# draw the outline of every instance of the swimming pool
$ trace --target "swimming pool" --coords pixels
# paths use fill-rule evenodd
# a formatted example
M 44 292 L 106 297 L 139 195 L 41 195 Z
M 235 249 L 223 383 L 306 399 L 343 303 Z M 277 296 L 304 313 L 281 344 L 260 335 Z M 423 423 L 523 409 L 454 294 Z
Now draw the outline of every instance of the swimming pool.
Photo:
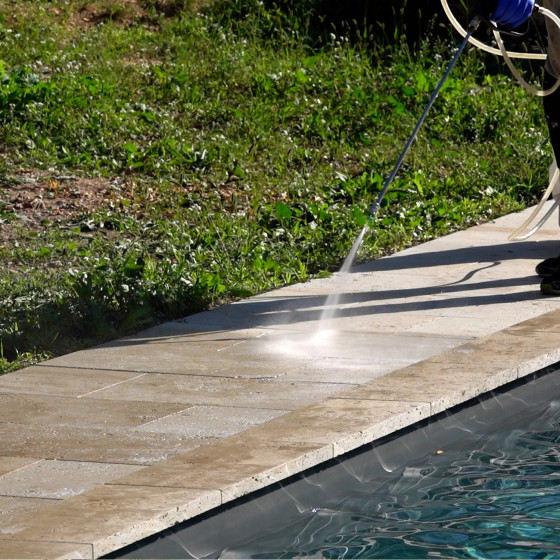
M 114 558 L 291 558 L 300 557 L 339 558 L 560 558 L 560 365 L 556 364 L 515 383 L 343 457 L 202 517 L 178 526 L 110 556 Z

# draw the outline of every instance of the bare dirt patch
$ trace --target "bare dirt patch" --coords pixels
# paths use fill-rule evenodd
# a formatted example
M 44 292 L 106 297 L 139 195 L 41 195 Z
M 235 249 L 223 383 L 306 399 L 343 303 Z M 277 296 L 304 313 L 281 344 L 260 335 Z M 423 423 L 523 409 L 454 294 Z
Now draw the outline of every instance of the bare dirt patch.
M 99 0 L 63 2 L 55 2 L 50 6 L 38 5 L 31 2 L 18 2 L 14 0 L 9 0 L 9 9 L 0 5 L 0 10 L 5 24 L 17 26 L 23 19 L 32 15 L 39 16 L 43 19 L 52 19 L 54 24 L 63 23 L 70 30 L 99 25 L 110 21 L 115 24 L 125 26 L 137 24 L 154 24 L 159 17 L 173 17 L 186 10 L 194 13 L 211 0 Z
M 117 2 L 110 2 L 102 1 L 85 3 L 75 9 L 70 15 L 69 22 L 70 26 L 77 26 L 91 24 L 98 24 L 110 20 L 124 24 L 129 24 L 136 20 L 147 18 L 147 11 L 138 0 L 121 0 Z
M 104 206 L 110 206 L 120 199 L 127 188 L 125 183 L 118 179 L 94 178 L 85 178 L 68 175 L 55 175 L 40 171 L 27 171 L 21 170 L 13 173 L 5 185 L 0 184 L 0 245 L 13 239 L 16 231 L 22 228 L 32 231 L 41 231 L 54 222 L 67 222 Z
M 99 0 L 94 2 L 84 3 L 72 11 L 69 21 L 70 26 L 76 26 L 92 24 L 99 24 L 108 21 L 124 25 L 129 25 L 135 22 L 149 23 L 154 16 L 173 17 L 185 10 L 196 11 L 203 5 L 203 0 L 157 0 L 152 2 L 145 0 L 121 0 L 117 1 Z

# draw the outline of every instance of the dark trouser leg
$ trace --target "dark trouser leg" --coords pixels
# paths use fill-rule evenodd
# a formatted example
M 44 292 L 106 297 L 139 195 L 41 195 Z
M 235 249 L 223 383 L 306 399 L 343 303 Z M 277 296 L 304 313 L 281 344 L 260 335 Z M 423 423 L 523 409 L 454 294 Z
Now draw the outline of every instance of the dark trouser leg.
M 551 144 L 558 163 L 560 166 L 560 86 L 554 93 L 543 98 L 544 111 L 545 113 L 548 125 Z M 556 83 L 556 79 L 545 71 L 544 89 L 548 89 Z
M 557 163 L 560 164 L 560 87 L 554 93 L 543 98 L 543 104 L 549 130 L 550 139 Z M 560 257 L 548 259 L 538 264 L 536 270 L 537 274 L 543 278 L 541 285 L 541 290 L 542 294 L 560 296 Z M 548 89 L 554 85 L 556 81 L 554 77 L 545 72 L 544 89 Z

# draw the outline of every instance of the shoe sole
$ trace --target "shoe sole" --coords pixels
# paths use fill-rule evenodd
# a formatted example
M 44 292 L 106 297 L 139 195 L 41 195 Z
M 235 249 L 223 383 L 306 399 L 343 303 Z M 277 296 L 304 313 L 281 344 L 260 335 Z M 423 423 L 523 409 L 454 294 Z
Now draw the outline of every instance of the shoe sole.
M 544 285 L 541 284 L 541 293 L 545 295 L 551 295 L 556 296 L 560 295 L 560 289 L 556 289 L 551 285 L 546 284 Z

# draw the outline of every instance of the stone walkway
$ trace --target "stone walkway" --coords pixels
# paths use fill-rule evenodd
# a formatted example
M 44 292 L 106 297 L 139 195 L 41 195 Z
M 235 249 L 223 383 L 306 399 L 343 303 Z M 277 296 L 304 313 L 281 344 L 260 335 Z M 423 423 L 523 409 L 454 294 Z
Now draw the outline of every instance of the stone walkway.
M 0 377 L 0 558 L 96 558 L 409 425 L 540 368 L 560 361 L 560 298 L 542 297 L 533 267 L 541 259 L 560 253 L 556 215 L 532 240 L 510 243 L 506 237 L 524 218 L 517 214 L 424 244 L 354 268 L 351 273 L 295 285 L 171 323 L 105 345 L 67 355 Z M 323 318 L 326 298 L 339 293 L 334 318 Z

